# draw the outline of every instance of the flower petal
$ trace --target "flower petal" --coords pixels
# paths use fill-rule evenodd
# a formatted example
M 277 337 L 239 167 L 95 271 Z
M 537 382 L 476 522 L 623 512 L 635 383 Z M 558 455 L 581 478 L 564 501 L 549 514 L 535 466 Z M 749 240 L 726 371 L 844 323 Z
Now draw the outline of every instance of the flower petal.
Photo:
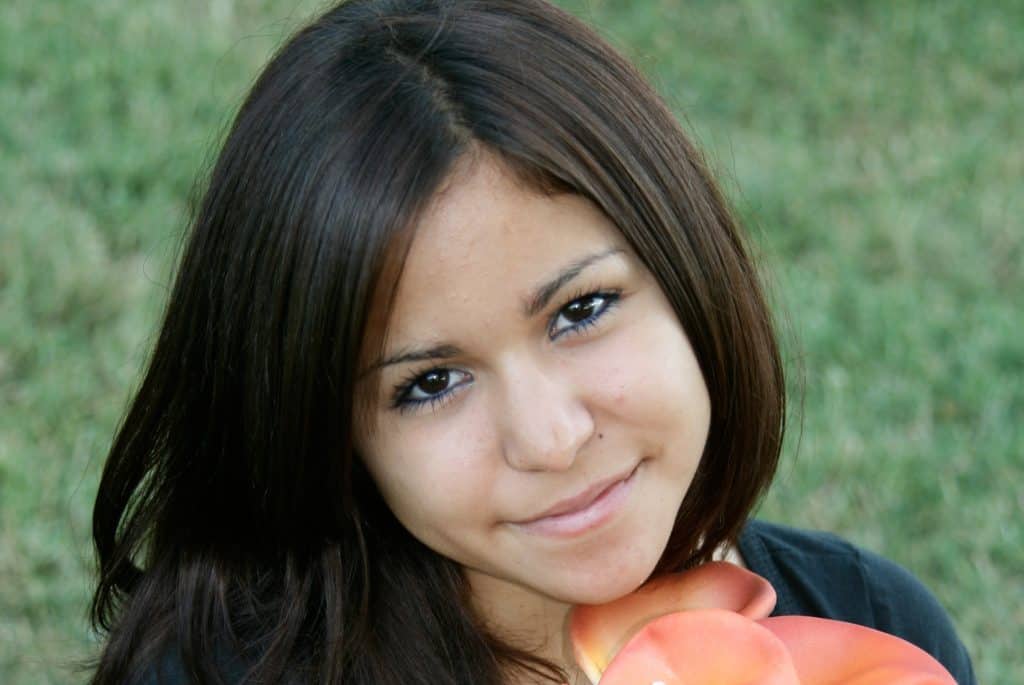
M 677 612 L 655 619 L 642 628 L 617 654 L 600 678 L 600 685 L 801 685 L 784 643 L 756 622 L 731 611 L 711 609 Z M 596 679 L 588 673 L 595 684 Z
M 602 672 L 623 644 L 648 621 L 666 614 L 683 610 L 708 609 L 712 608 L 729 610 L 752 619 L 767 618 L 776 603 L 776 593 L 767 580 L 736 565 L 724 562 L 710 562 L 692 570 L 663 576 L 646 583 L 633 593 L 603 605 L 579 605 L 573 609 L 570 620 L 570 634 L 577 662 L 588 675 Z
M 839 621 L 799 616 L 765 618 L 757 622 L 778 637 L 787 647 L 802 683 L 808 685 L 956 685 L 955 680 L 938 661 L 916 646 L 897 637 L 865 627 Z

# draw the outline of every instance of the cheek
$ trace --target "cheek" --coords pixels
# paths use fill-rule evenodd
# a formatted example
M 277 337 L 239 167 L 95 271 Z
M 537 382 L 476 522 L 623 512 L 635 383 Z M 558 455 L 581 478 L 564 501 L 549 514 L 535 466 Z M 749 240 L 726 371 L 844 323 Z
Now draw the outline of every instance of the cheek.
M 373 458 L 368 464 L 369 469 L 385 500 L 400 521 L 414 532 L 422 527 L 442 527 L 467 518 L 474 511 L 479 512 L 490 491 L 491 474 L 474 441 L 465 439 L 466 433 L 435 420 L 415 431 L 395 431 L 390 439 L 377 443 L 372 450 Z
M 709 403 L 706 386 L 685 335 L 673 316 L 651 315 L 640 319 L 640 323 L 624 327 L 608 338 L 592 357 L 586 358 L 583 372 L 588 396 L 597 409 L 607 411 L 625 420 L 668 429 L 678 429 L 688 425 L 696 429 L 709 420 Z

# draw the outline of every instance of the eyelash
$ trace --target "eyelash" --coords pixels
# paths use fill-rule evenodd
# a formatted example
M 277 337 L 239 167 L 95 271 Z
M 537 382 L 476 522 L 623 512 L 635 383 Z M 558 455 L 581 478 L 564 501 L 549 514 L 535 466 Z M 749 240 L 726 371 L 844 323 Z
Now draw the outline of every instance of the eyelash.
M 568 306 L 578 301 L 601 297 L 604 301 L 597 314 L 565 328 L 550 339 L 554 341 L 567 336 L 573 336 L 581 334 L 598 323 L 604 316 L 616 306 L 621 295 L 621 290 L 611 289 L 607 290 L 579 291 L 565 301 L 553 316 L 549 325 L 549 332 Z M 438 394 L 420 399 L 407 399 L 408 395 L 418 381 L 428 374 L 435 371 L 452 371 L 449 369 L 433 368 L 425 371 L 412 373 L 395 386 L 394 393 L 393 407 L 403 414 L 414 412 L 421 409 L 435 410 L 448 402 L 453 396 L 460 384 Z

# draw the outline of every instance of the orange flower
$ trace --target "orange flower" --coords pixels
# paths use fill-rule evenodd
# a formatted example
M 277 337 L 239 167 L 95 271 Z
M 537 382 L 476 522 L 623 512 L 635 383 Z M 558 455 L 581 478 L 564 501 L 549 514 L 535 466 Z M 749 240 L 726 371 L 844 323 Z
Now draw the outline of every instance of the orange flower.
M 833 620 L 796 616 L 768 618 L 776 599 L 774 590 L 764 578 L 731 564 L 715 561 L 688 572 L 668 575 L 646 584 L 633 593 L 602 606 L 575 606 L 570 619 L 570 634 L 577 663 L 594 685 L 672 685 L 957 685 L 948 672 L 927 653 L 899 638 L 868 628 Z

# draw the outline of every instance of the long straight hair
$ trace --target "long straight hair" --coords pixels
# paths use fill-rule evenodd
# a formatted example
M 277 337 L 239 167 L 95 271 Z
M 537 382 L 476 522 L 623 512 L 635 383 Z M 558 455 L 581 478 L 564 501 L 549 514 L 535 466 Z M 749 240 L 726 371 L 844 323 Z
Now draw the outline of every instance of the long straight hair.
M 92 680 L 95 685 L 129 682 L 174 663 L 190 682 L 381 683 L 499 683 L 513 670 L 564 680 L 560 668 L 488 635 L 470 608 L 468 589 L 458 566 L 415 540 L 389 512 L 352 446 L 360 360 L 375 346 L 416 220 L 462 157 L 485 149 L 539 193 L 576 193 L 592 201 L 612 220 L 666 293 L 694 350 L 711 398 L 711 424 L 704 454 L 655 575 L 702 563 L 725 541 L 733 541 L 774 473 L 783 433 L 784 389 L 780 357 L 758 277 L 737 226 L 703 161 L 662 101 L 633 67 L 584 23 L 540 0 L 351 0 L 328 11 L 290 39 L 270 61 L 244 101 L 217 158 L 195 214 L 152 357 L 107 457 L 94 509 L 93 534 L 100 567 L 91 620 L 107 638 Z

